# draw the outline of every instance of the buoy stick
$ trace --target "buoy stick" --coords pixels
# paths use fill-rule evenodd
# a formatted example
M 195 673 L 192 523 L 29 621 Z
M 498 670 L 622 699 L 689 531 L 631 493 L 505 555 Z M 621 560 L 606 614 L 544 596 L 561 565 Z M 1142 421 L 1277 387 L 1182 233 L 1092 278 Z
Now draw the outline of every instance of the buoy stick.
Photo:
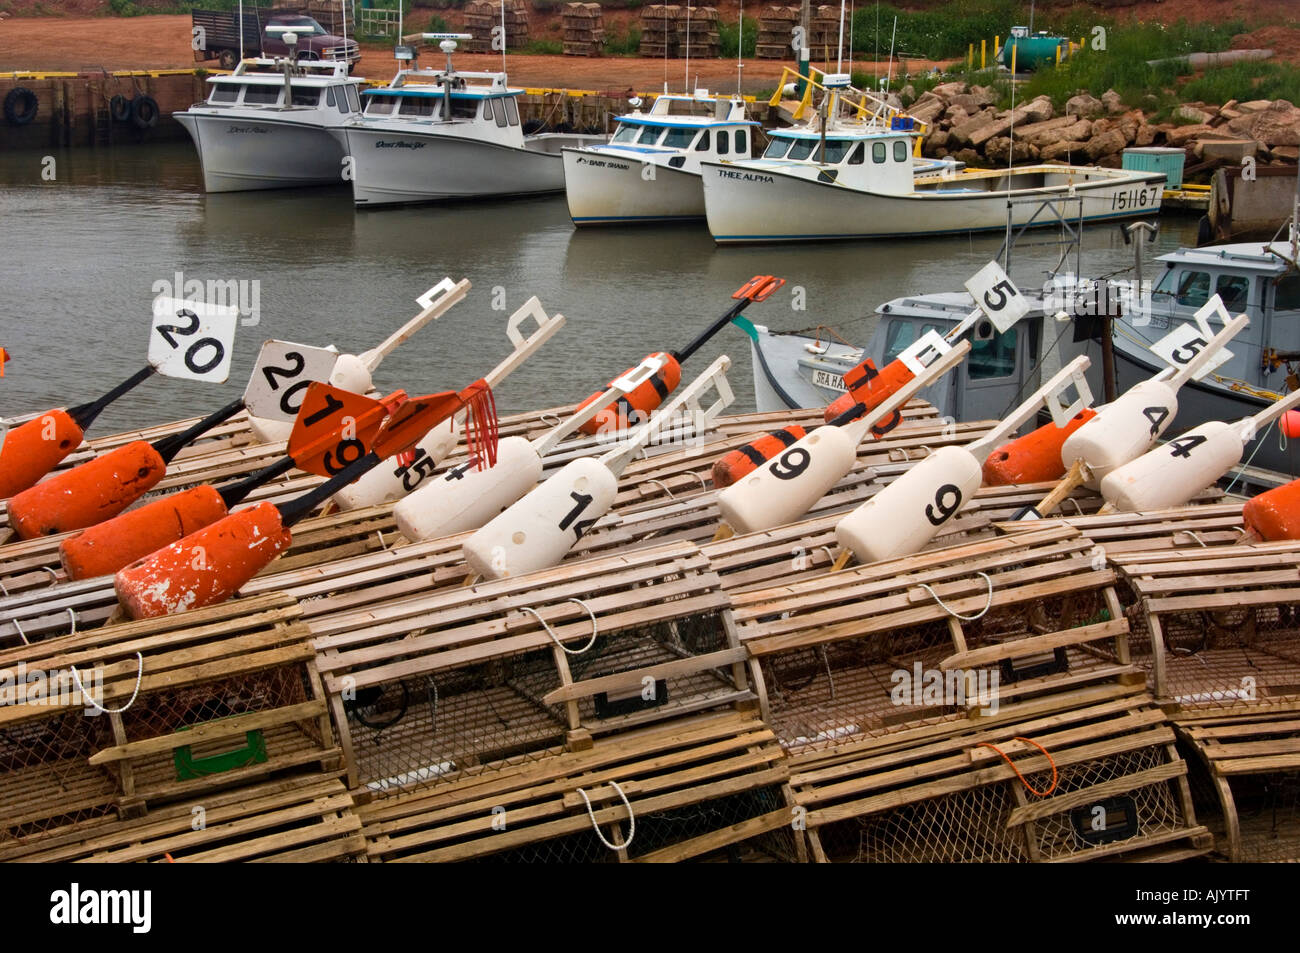
M 565 325 L 566 319 L 562 314 L 547 316 L 539 299 L 534 295 L 512 315 L 507 324 L 507 336 L 515 346 L 513 351 L 483 377 L 493 390 Z M 518 328 L 529 317 L 533 318 L 538 326 L 526 339 Z
M 965 448 L 982 463 L 1010 435 L 1036 414 L 1042 402 L 1058 392 L 1072 379 L 1081 379 L 1081 375 L 1090 365 L 1090 359 L 1085 355 L 1080 355 L 1066 365 L 1016 409 L 983 437 L 969 445 Z
M 151 366 L 146 366 L 96 400 L 68 409 L 67 412 L 82 430 L 86 430 L 108 405 L 156 373 L 156 369 Z
M 734 293 L 731 298 L 738 299 L 738 303 L 717 319 L 685 347 L 680 350 L 670 352 L 679 362 L 683 362 L 696 352 L 724 327 L 741 314 L 748 305 L 765 300 L 786 283 L 784 279 L 768 275 L 760 275 L 753 278 Z
M 1086 463 L 1081 459 L 1076 459 L 1066 474 L 1041 502 L 1033 509 L 1040 517 L 1046 517 L 1069 496 L 1073 491 L 1087 482 L 1090 477 Z
M 435 321 L 463 299 L 470 289 L 471 285 L 467 278 L 453 284 L 450 278 L 445 278 L 419 299 L 421 303 L 428 302 L 423 310 L 404 324 L 378 345 L 359 355 L 361 361 L 372 374 L 390 353 L 430 322 Z
M 594 401 L 590 401 L 578 411 L 554 426 L 532 441 L 531 445 L 539 457 L 545 457 L 566 437 L 606 409 L 611 401 L 620 396 L 626 396 L 661 370 L 666 361 L 651 354 L 635 368 L 612 382 L 610 387 Z
M 276 505 L 281 515 L 281 522 L 286 528 L 292 526 L 335 493 L 379 464 L 384 459 L 372 450 L 349 465 L 337 474 L 305 494 L 290 501 Z
M 221 408 L 198 422 L 186 430 L 154 442 L 153 447 L 165 463 L 170 463 L 181 449 L 214 427 L 222 423 L 244 408 L 242 396 Z
M 1277 418 L 1300 403 L 1300 390 L 1296 390 L 1262 410 L 1253 416 L 1244 419 L 1237 425 L 1245 443 L 1256 438 L 1256 435 L 1270 424 Z
M 1223 346 L 1250 323 L 1248 317 L 1243 314 L 1226 323 L 1222 331 L 1215 335 L 1206 347 L 1196 355 L 1167 381 L 1168 386 L 1175 391 L 1198 373 Z
M 837 419 L 849 418 L 850 422 L 844 424 L 843 429 L 855 444 L 860 442 L 876 424 L 898 410 L 917 393 L 945 374 L 963 360 L 971 349 L 970 341 L 961 341 L 924 368 L 923 372 L 905 383 L 886 400 L 856 420 L 852 419 L 853 415 L 861 412 L 861 404 L 857 405 Z
M 286 456 L 241 480 L 216 489 L 228 509 L 242 501 L 256 488 L 293 469 L 296 464 L 292 457 Z

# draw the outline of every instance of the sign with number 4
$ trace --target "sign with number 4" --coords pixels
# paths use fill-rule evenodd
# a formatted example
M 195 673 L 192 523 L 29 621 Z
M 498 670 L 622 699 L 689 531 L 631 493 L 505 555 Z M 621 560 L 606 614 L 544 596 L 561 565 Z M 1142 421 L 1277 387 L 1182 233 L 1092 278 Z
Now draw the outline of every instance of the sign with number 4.
M 312 382 L 327 382 L 339 355 L 336 350 L 302 345 L 270 339 L 262 347 L 244 395 L 244 403 L 249 413 L 260 418 L 288 422 L 292 422 L 298 414 L 305 392 Z
M 232 350 L 239 314 L 236 307 L 209 305 L 197 301 L 160 297 L 153 301 L 153 319 L 148 351 L 148 362 L 161 374 L 170 377 L 217 383 L 224 382 L 228 377 L 232 359 Z
M 1029 312 L 1029 304 L 996 261 L 991 261 L 965 282 L 965 286 L 974 299 L 977 307 L 987 315 L 999 333 L 1005 333 Z
M 1150 351 L 1163 359 L 1176 369 L 1181 369 L 1207 347 L 1211 339 L 1197 323 L 1180 323 L 1175 329 L 1150 346 Z M 1234 357 L 1226 348 L 1220 348 L 1193 378 L 1199 380 Z

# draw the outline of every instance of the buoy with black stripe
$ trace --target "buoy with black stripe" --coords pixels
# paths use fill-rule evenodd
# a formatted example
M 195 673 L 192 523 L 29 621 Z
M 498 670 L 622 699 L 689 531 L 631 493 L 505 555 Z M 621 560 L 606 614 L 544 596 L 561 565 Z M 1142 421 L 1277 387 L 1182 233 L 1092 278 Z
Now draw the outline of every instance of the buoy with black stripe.
M 728 324 L 737 319 L 748 305 L 765 300 L 785 284 L 785 280 L 769 275 L 759 275 L 752 278 L 730 296 L 738 302 L 681 350 L 651 353 L 646 359 L 662 362 L 662 372 L 646 381 L 634 391 L 605 406 L 580 429 L 589 435 L 622 431 L 647 421 L 650 416 L 677 387 L 681 379 L 681 365 Z M 602 400 L 602 392 L 597 392 L 582 401 L 576 409 L 583 410 L 592 402 Z M 633 372 L 636 368 L 628 368 L 623 377 Z
M 680 412 L 688 412 L 701 430 L 735 400 L 725 374 L 731 361 L 724 355 L 717 358 L 701 376 L 684 388 L 667 403 L 634 435 L 599 457 L 582 457 L 570 462 L 471 535 L 463 545 L 463 554 L 471 575 L 489 579 L 513 577 L 557 565 L 584 534 L 609 511 L 617 494 L 619 477 L 648 441 Z M 706 408 L 700 399 L 711 390 L 716 390 L 717 398 Z
M 67 409 L 53 409 L 37 416 L 10 430 L 0 450 L 0 498 L 8 498 L 33 486 L 82 444 L 85 432 L 108 405 L 154 374 L 156 369 L 150 366 L 142 369 L 95 401 Z
M 395 408 L 376 434 L 372 448 L 307 494 L 284 504 L 261 503 L 233 513 L 117 571 L 113 584 L 121 605 L 132 619 L 153 618 L 223 602 L 292 543 L 291 527 L 339 489 L 376 465 L 386 457 L 410 451 L 428 429 L 468 406 L 471 457 L 475 465 L 490 466 L 496 456 L 497 422 L 490 390 L 482 379 L 460 392 L 446 392 L 413 399 Z
M 842 426 L 828 425 L 817 428 L 739 481 L 719 491 L 716 496 L 723 522 L 736 533 L 747 533 L 770 529 L 799 519 L 838 482 L 851 471 L 857 459 L 857 447 L 876 424 L 887 419 L 918 391 L 936 380 L 961 362 L 970 350 L 970 342 L 963 341 L 939 355 L 936 359 L 875 409 L 860 414 L 852 407 L 848 415 L 856 418 Z
M 438 319 L 466 296 L 472 285 L 467 278 L 455 283 L 449 278 L 444 278 L 426 293 L 430 302 L 423 310 L 391 334 L 379 345 L 358 355 L 348 353 L 340 354 L 325 382 L 336 388 L 358 394 L 370 394 L 374 389 L 373 374 L 385 358 L 427 324 Z M 250 428 L 257 439 L 263 442 L 287 441 L 294 426 L 294 420 L 277 420 L 249 414 Z
M 534 440 L 529 441 L 521 437 L 507 437 L 500 440 L 497 463 L 489 469 L 474 471 L 466 463 L 439 475 L 398 502 L 392 510 L 399 531 L 407 540 L 420 541 L 480 528 L 536 487 L 543 477 L 544 459 L 568 436 L 577 431 L 613 398 L 630 393 L 663 368 L 653 355 L 628 374 L 611 382 L 610 389 Z
M 724 455 L 714 463 L 711 473 L 713 485 L 720 488 L 731 485 L 751 472 L 807 435 L 806 429 L 798 425 L 790 425 L 765 435 Z
M 1246 445 L 1275 420 L 1300 402 L 1300 391 L 1296 391 L 1277 401 L 1255 415 L 1232 424 L 1219 421 L 1209 421 L 1192 428 L 1112 471 L 1101 481 L 1100 490 L 1103 497 L 1119 512 L 1142 512 L 1182 505 L 1198 493 L 1214 484 L 1242 459 Z
M 918 552 L 936 536 L 973 497 L 982 484 L 984 461 L 1000 443 L 1037 413 L 1041 405 L 1074 381 L 1079 381 L 1090 363 L 1088 356 L 1078 356 L 982 438 L 963 447 L 947 446 L 937 449 L 842 519 L 836 526 L 836 539 L 842 548 L 852 552 L 859 562 L 866 563 L 901 557 Z
M 88 462 L 55 475 L 12 497 L 8 504 L 8 520 L 18 538 L 29 539 L 87 528 L 116 516 L 141 497 L 162 479 L 170 462 L 182 448 L 242 409 L 244 403 L 239 398 L 182 432 L 153 442 L 134 441 L 109 451 Z

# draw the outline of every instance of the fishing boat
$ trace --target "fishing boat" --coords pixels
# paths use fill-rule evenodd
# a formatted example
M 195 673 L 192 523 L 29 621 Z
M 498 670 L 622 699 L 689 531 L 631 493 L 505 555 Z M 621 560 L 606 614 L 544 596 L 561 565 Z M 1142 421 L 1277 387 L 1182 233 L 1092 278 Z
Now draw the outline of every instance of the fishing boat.
M 959 170 L 952 165 L 918 165 L 919 149 L 926 127 L 888 104 L 852 87 L 843 74 L 824 74 L 817 86 L 825 91 L 818 117 L 776 135 L 761 159 L 703 161 L 702 174 L 707 221 L 712 236 L 720 244 L 877 238 L 961 233 L 1005 229 L 1007 202 L 1017 203 L 1013 226 L 1031 224 L 1033 200 L 1069 196 L 1082 198 L 1084 222 L 1154 215 L 1160 207 L 1164 177 L 1161 173 L 1114 169 L 1044 165 L 1002 170 Z
M 467 34 L 423 34 L 425 39 L 438 40 L 448 60 L 444 70 L 402 68 L 387 86 L 366 90 L 364 110 L 335 125 L 332 133 L 352 161 L 353 197 L 357 207 L 552 193 L 565 188 L 561 148 L 603 142 L 604 136 L 558 133 L 523 134 L 517 99 L 525 90 L 508 86 L 506 72 L 456 72 L 451 61 L 456 42 Z
M 745 119 L 745 102 L 739 97 L 710 96 L 706 90 L 697 90 L 694 95 L 660 95 L 646 114 L 639 109 L 618 118 L 618 126 L 608 144 L 563 149 L 565 189 L 570 215 L 576 226 L 618 223 L 699 220 L 706 214 L 699 175 L 703 161 L 750 156 L 756 122 Z
M 205 189 L 209 193 L 343 184 L 343 150 L 328 130 L 341 119 L 360 112 L 359 88 L 365 80 L 349 76 L 346 62 L 258 58 L 242 60 L 231 74 L 208 77 L 209 98 L 173 115 L 192 137 L 200 157 Z

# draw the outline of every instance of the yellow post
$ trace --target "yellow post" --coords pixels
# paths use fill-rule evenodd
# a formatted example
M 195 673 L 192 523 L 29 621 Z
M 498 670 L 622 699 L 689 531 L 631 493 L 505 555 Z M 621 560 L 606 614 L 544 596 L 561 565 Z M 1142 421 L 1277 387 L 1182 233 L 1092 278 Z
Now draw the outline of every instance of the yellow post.
M 1079 47 L 1080 52 L 1085 48 L 1086 36 L 1081 36 Z
M 995 35 L 993 44 L 992 49 L 992 54 L 995 60 L 997 58 L 1000 47 L 1000 36 Z
M 982 38 L 981 41 L 981 70 L 985 69 L 986 65 L 986 40 Z
M 973 41 L 968 47 L 967 69 L 970 70 L 973 65 Z
M 1018 49 L 1018 45 L 1012 42 L 1012 53 L 1010 66 L 1012 82 L 1014 80 L 1016 73 L 1016 58 Z
M 1061 50 L 1058 43 L 1055 49 L 1055 65 L 1059 68 L 1061 57 Z

